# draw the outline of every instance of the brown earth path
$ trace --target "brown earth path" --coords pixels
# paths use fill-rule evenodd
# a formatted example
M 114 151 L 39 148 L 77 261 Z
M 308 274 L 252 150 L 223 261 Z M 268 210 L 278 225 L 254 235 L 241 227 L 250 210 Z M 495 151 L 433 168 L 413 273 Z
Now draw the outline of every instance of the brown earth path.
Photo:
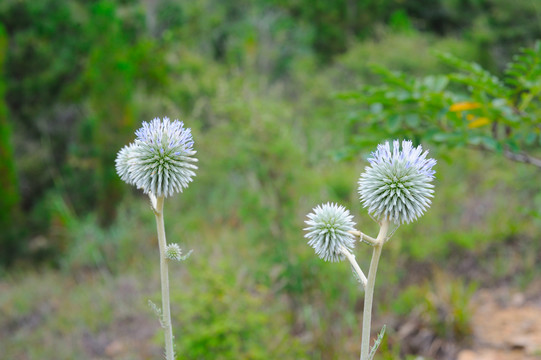
M 541 281 L 529 287 L 527 292 L 514 291 L 504 287 L 503 288 L 478 291 L 473 300 L 473 317 L 472 319 L 474 336 L 472 348 L 458 352 L 457 360 L 541 360 Z

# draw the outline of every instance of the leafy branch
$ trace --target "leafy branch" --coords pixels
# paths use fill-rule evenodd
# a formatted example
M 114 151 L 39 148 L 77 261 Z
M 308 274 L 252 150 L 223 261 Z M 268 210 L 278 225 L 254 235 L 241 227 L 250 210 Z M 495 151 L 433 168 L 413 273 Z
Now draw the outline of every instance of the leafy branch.
M 449 54 L 436 54 L 441 60 L 456 70 L 448 74 L 414 77 L 379 66 L 373 66 L 373 71 L 381 76 L 382 83 L 377 86 L 366 86 L 359 91 L 340 96 L 349 104 L 350 140 L 349 153 L 356 153 L 359 149 L 374 145 L 363 134 L 370 131 L 376 134 L 375 138 L 401 136 L 450 147 L 467 147 L 499 154 L 513 161 L 525 163 L 541 168 L 541 160 L 539 153 L 541 146 L 541 40 L 531 48 L 524 49 L 510 62 L 501 77 L 492 74 L 476 63 L 465 61 Z

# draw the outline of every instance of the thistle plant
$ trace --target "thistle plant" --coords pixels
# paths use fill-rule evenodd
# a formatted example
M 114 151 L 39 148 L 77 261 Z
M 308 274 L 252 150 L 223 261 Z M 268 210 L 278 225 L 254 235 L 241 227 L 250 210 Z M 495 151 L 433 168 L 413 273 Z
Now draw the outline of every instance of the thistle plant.
M 427 157 L 428 151 L 423 151 L 422 146 L 413 147 L 412 141 L 394 140 L 392 150 L 389 142 L 380 144 L 368 159 L 369 164 L 358 180 L 360 200 L 363 206 L 378 223 L 380 227 L 379 233 L 375 238 L 356 230 L 349 211 L 342 206 L 329 203 L 317 206 L 308 216 L 305 236 L 319 257 L 326 261 L 336 262 L 347 258 L 351 265 L 354 273 L 364 288 L 364 302 L 360 359 L 365 360 L 372 359 L 383 337 L 384 328 L 380 333 L 371 351 L 370 348 L 371 314 L 377 269 L 383 246 L 388 239 L 391 224 L 399 225 L 417 220 L 429 208 L 434 191 L 432 182 L 435 172 L 432 168 L 436 164 L 436 160 Z M 372 246 L 372 257 L 367 278 L 358 264 L 352 252 L 356 238 L 362 243 Z
M 163 211 L 165 198 L 180 192 L 189 185 L 195 175 L 194 170 L 198 168 L 194 164 L 198 160 L 192 156 L 197 152 L 192 149 L 194 144 L 190 128 L 184 128 L 184 123 L 177 120 L 171 121 L 166 117 L 162 119 L 156 118 L 149 123 L 143 122 L 142 127 L 135 132 L 136 138 L 134 142 L 126 146 L 119 151 L 115 162 L 117 172 L 121 179 L 127 183 L 135 186 L 149 196 L 152 208 L 156 219 L 160 258 L 161 289 L 162 295 L 162 310 L 153 304 L 151 306 L 158 315 L 165 334 L 165 355 L 167 360 L 175 359 L 170 309 L 168 270 L 168 262 L 172 260 L 185 260 L 190 253 L 183 256 L 180 246 L 175 243 L 167 244 L 165 233 Z
M 309 220 L 305 222 L 310 226 L 305 229 L 310 232 L 305 236 L 310 239 L 307 243 L 314 248 L 317 255 L 325 261 L 338 262 L 344 258 L 342 250 L 352 251 L 354 244 L 354 236 L 350 231 L 354 230 L 355 223 L 352 221 L 352 217 L 344 207 L 334 204 L 328 203 L 314 208 L 314 213 L 308 214 Z

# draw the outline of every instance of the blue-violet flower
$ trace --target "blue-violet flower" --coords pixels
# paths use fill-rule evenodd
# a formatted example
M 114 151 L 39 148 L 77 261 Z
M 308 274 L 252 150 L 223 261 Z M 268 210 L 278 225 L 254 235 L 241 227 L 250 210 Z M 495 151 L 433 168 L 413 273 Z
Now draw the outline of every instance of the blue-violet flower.
M 183 122 L 177 120 L 171 121 L 166 117 L 162 119 L 156 118 L 149 123 L 144 122 L 141 128 L 135 132 L 137 137 L 134 143 L 122 149 L 117 156 L 116 165 L 117 171 L 122 180 L 141 189 L 146 193 L 151 193 L 158 197 L 162 196 L 167 197 L 185 189 L 195 175 L 194 170 L 198 168 L 193 163 L 198 161 L 193 156 L 197 152 L 193 150 L 193 140 L 190 128 L 184 128 Z
M 413 147 L 412 141 L 402 140 L 401 149 L 399 140 L 394 140 L 392 152 L 388 142 L 378 145 L 377 149 L 368 159 L 370 164 L 361 175 L 358 183 L 361 202 L 371 215 L 379 219 L 386 218 L 396 224 L 409 223 L 415 220 L 425 212 L 430 205 L 434 193 L 432 181 L 436 172 L 431 168 L 436 164 L 436 160 L 427 157 L 428 151 L 423 152 L 422 146 Z

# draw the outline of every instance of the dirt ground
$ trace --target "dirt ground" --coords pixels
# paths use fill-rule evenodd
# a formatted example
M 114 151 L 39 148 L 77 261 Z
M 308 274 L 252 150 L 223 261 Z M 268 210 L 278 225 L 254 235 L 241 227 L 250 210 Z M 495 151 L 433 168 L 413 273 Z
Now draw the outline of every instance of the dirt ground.
M 541 359 L 541 281 L 537 281 L 529 287 L 528 291 L 522 292 L 503 287 L 495 289 L 485 289 L 479 290 L 473 299 L 473 326 L 474 336 L 472 348 L 458 352 L 457 360 L 536 360 Z

